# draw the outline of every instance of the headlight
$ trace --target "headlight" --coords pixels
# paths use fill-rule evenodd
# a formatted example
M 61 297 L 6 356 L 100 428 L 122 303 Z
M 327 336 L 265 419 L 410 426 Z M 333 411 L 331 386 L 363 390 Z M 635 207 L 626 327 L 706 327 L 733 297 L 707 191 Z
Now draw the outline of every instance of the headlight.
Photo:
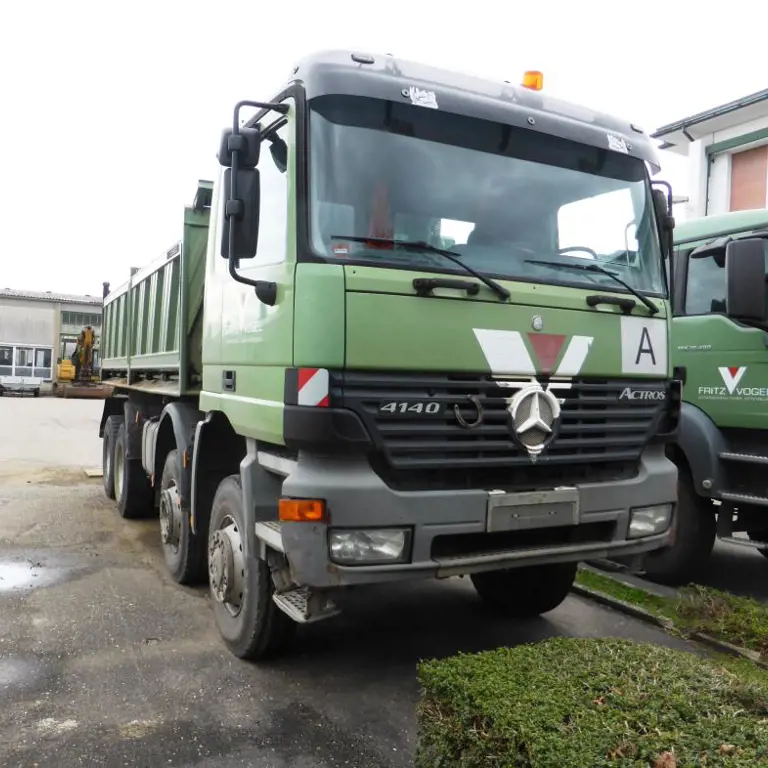
M 409 529 L 369 529 L 365 530 L 330 530 L 330 556 L 332 561 L 345 565 L 391 563 L 402 561 L 406 558 L 409 535 Z
M 638 538 L 652 535 L 662 533 L 668 529 L 671 522 L 672 510 L 673 504 L 662 504 L 653 506 L 633 508 L 630 512 L 630 520 L 628 538 Z

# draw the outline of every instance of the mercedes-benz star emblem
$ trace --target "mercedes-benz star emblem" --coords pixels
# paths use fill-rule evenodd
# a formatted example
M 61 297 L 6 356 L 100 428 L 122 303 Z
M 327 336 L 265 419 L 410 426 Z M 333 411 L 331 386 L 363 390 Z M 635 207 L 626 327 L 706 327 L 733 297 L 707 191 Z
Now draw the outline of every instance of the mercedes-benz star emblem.
M 550 391 L 542 389 L 538 383 L 526 387 L 518 391 L 511 400 L 508 407 L 515 436 L 521 445 L 533 459 L 541 453 L 554 435 L 561 409 L 557 398 Z
M 544 326 L 543 318 L 539 315 L 534 315 L 532 318 L 532 328 L 536 331 L 541 331 Z

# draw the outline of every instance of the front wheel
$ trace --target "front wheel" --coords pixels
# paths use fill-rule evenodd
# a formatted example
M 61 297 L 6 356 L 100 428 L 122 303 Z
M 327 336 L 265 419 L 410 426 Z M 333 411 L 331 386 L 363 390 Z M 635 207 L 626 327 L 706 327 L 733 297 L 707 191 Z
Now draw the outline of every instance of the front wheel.
M 716 519 L 713 505 L 709 499 L 699 496 L 694 489 L 692 480 L 688 472 L 680 471 L 678 482 L 678 498 L 675 517 L 672 530 L 672 540 L 669 546 L 649 553 L 645 557 L 643 569 L 648 580 L 671 586 L 679 586 L 691 582 L 707 563 L 711 554 L 716 536 Z
M 531 566 L 498 571 L 482 572 L 471 575 L 471 581 L 481 599 L 492 608 L 508 616 L 519 618 L 533 617 L 553 610 L 565 600 L 574 582 L 577 570 L 577 563 L 558 563 L 546 565 Z
M 226 645 L 235 656 L 249 660 L 257 660 L 276 654 L 287 645 L 297 625 L 277 607 L 273 601 L 274 587 L 268 563 L 257 556 L 246 559 L 242 542 L 246 531 L 240 478 L 235 474 L 224 479 L 217 489 L 212 506 L 208 540 L 209 585 L 216 625 Z

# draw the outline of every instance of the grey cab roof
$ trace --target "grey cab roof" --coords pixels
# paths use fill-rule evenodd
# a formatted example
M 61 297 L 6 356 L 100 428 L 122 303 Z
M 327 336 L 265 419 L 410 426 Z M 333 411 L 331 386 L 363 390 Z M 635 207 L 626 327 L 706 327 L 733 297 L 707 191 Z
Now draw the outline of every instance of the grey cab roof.
M 417 103 L 418 91 L 433 95 L 438 109 L 534 130 L 613 151 L 619 151 L 642 159 L 650 164 L 655 172 L 659 170 L 659 162 L 655 147 L 646 133 L 634 123 L 551 97 L 545 91 L 534 91 L 503 81 L 498 81 L 450 71 L 386 55 L 346 50 L 332 50 L 313 54 L 300 61 L 293 71 L 290 82 L 303 85 L 307 99 L 330 94 L 346 94 Z M 416 97 L 411 89 L 417 89 Z

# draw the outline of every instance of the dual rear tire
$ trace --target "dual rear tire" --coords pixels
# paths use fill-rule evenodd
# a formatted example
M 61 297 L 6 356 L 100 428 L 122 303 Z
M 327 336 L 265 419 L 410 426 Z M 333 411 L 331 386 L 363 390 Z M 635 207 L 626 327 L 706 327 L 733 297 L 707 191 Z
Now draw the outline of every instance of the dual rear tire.
M 154 512 L 153 491 L 142 465 L 140 458 L 129 458 L 128 449 L 128 437 L 124 417 L 112 415 L 106 419 L 103 432 L 102 455 L 103 487 L 106 497 L 116 500 L 119 513 L 124 519 L 134 519 L 151 516 Z

